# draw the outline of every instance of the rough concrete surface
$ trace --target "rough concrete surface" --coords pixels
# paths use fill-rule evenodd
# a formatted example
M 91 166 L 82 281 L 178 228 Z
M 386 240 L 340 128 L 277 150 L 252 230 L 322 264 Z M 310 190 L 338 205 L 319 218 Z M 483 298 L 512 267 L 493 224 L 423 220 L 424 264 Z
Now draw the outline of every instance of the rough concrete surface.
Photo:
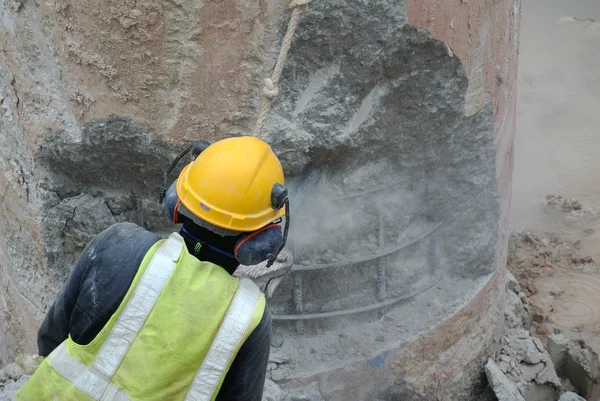
M 294 272 L 278 289 L 270 304 L 275 315 L 335 312 L 390 301 L 383 307 L 338 318 L 275 322 L 274 344 L 282 362 L 273 361 L 269 375 L 293 399 L 390 399 L 403 392 L 416 399 L 460 400 L 474 397 L 486 387 L 482 368 L 495 345 L 492 339 L 502 330 L 508 210 L 510 192 L 520 6 L 517 0 L 454 2 L 433 11 L 434 1 L 313 1 L 303 14 L 280 84 L 279 95 L 263 137 L 271 143 L 291 177 L 308 165 L 317 165 L 323 173 L 309 200 L 302 204 L 293 223 L 294 258 L 301 267 L 342 263 L 339 267 Z M 3 117 L 0 121 L 0 184 L 6 189 L 0 201 L 0 365 L 22 350 L 35 352 L 35 330 L 80 251 L 93 236 L 114 222 L 129 220 L 153 230 L 170 229 L 155 201 L 163 172 L 176 152 L 195 139 L 214 139 L 249 133 L 260 101 L 261 81 L 272 68 L 289 16 L 280 0 L 251 3 L 239 1 L 94 1 L 90 3 L 56 0 L 44 3 L 20 2 L 18 7 L 0 4 L 0 93 Z M 337 199 L 360 192 L 364 196 Z
M 571 392 L 567 392 L 560 396 L 560 398 L 559 401 L 586 401 L 586 400 L 575 393 Z

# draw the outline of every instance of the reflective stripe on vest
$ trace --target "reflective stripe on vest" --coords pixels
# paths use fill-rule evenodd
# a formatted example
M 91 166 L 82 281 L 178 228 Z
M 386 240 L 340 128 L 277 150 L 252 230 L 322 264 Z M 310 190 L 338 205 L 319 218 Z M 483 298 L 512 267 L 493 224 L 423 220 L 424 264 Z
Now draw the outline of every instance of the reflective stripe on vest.
M 70 382 L 78 389 L 96 401 L 131 401 L 125 393 L 110 382 L 121 362 L 134 342 L 158 299 L 163 288 L 175 268 L 185 244 L 181 236 L 174 232 L 157 251 L 150 261 L 133 294 L 96 357 L 90 368 L 67 353 L 65 341 L 49 355 L 49 361 L 56 372 Z M 212 398 L 221 379 L 227 370 L 250 322 L 260 299 L 261 292 L 254 283 L 247 279 L 242 279 L 215 338 L 187 393 L 185 401 L 204 401 Z
M 260 291 L 254 283 L 247 279 L 241 279 L 239 285 L 230 307 L 208 352 L 188 391 L 185 401 L 209 401 L 212 397 L 220 379 L 224 374 L 238 347 L 249 324 L 260 297 Z
M 56 372 L 73 384 L 76 388 L 95 400 L 131 401 L 129 397 L 100 374 L 95 373 L 84 364 L 67 353 L 66 348 L 66 343 L 64 342 L 54 350 L 48 357 L 52 366 Z

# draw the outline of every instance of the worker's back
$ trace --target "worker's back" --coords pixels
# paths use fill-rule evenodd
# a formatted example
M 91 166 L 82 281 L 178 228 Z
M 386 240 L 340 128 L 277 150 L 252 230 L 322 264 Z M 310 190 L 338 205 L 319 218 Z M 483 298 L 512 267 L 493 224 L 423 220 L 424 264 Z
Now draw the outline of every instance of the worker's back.
M 215 399 L 226 372 L 243 343 L 262 320 L 265 307 L 264 297 L 252 282 L 240 282 L 219 266 L 209 262 L 202 262 L 189 254 L 181 237 L 173 233 L 169 239 L 156 243 L 145 256 L 132 283 L 117 310 L 96 337 L 88 345 L 78 345 L 70 338 L 57 347 L 38 369 L 30 381 L 18 394 L 18 400 L 145 400 L 208 400 Z

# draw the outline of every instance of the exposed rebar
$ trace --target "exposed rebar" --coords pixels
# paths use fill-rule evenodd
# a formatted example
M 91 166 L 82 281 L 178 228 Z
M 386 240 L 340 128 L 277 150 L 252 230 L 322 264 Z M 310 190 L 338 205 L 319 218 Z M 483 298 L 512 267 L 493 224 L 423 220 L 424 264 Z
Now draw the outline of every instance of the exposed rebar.
M 337 317 L 352 314 L 367 312 L 393 305 L 402 301 L 404 301 L 414 297 L 432 288 L 441 282 L 443 276 L 434 277 L 434 280 L 426 285 L 416 290 L 402 296 L 389 299 L 383 302 L 345 310 L 319 313 L 284 315 L 272 315 L 273 320 L 307 320 Z
M 379 301 L 384 301 L 386 298 L 386 256 L 379 257 L 378 263 L 377 278 L 376 282 L 377 286 L 377 297 Z M 385 227 L 384 214 L 383 203 L 380 198 L 378 202 L 379 232 L 379 246 L 382 251 L 385 250 Z
M 323 264 L 303 265 L 295 264 L 292 268 L 293 271 L 299 271 L 316 270 L 332 268 L 354 265 L 377 259 L 381 257 L 386 256 L 399 251 L 412 245 L 430 235 L 442 225 L 442 223 L 436 223 L 429 226 L 428 230 L 423 232 L 418 236 L 403 242 L 393 247 L 383 249 L 378 252 L 353 259 L 339 261 L 331 263 Z

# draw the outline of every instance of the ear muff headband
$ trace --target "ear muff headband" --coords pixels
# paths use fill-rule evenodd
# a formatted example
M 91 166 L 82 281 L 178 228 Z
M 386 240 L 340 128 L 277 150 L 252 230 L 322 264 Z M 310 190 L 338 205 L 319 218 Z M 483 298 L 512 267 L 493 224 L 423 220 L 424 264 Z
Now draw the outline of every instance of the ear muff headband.
M 165 191 L 164 198 L 164 205 L 166 214 L 170 220 L 177 224 L 179 220 L 179 215 L 178 210 L 180 203 L 176 190 L 176 186 L 177 180 L 171 184 L 171 185 L 167 191 Z
M 289 198 L 286 197 L 285 202 L 285 226 L 282 241 L 280 245 L 274 254 L 269 255 L 267 264 L 266 266 L 267 268 L 272 266 L 276 260 L 278 255 L 282 251 L 286 244 L 289 231 L 290 219 L 290 211 Z
M 167 182 L 169 174 L 172 172 L 182 158 L 191 151 L 194 159 L 201 153 L 211 145 L 211 143 L 203 140 L 192 144 L 178 155 L 171 164 L 165 172 L 163 178 L 163 184 L 160 190 L 159 197 L 159 203 L 162 203 L 165 198 L 167 190 Z

